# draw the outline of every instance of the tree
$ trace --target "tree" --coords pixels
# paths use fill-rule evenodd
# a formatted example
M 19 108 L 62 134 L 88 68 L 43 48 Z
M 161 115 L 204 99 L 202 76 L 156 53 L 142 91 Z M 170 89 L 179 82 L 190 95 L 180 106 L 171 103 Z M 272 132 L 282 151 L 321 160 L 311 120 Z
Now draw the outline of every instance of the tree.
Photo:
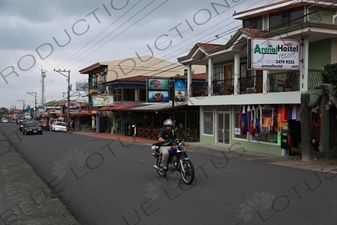
M 3 107 L 1 107 L 0 110 L 0 117 L 1 119 L 4 115 L 8 115 L 9 114 L 9 110 L 7 108 Z
M 310 104 L 310 95 L 306 93 L 301 95 L 301 109 L 302 113 L 301 118 L 301 133 L 302 155 L 302 161 L 308 161 L 313 159 L 314 153 L 313 149 L 311 146 L 310 128 L 309 126 L 310 122 L 309 118 L 309 114 L 312 108 L 315 108 L 321 105 L 322 100 L 324 96 L 328 96 L 328 102 L 324 109 L 330 110 L 333 105 L 337 108 L 337 98 L 336 94 L 337 88 L 337 63 L 335 64 L 328 64 L 324 66 L 324 70 L 322 73 L 323 83 L 315 86 L 315 89 L 319 89 L 322 91 L 316 101 Z

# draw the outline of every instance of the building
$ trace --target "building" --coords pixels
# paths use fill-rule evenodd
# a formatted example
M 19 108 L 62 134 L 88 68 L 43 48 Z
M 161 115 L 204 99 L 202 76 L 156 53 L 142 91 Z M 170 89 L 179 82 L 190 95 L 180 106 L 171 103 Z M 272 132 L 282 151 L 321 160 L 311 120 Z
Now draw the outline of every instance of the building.
M 188 81 L 189 105 L 200 106 L 200 142 L 227 146 L 261 152 L 275 154 L 287 154 L 287 150 L 293 147 L 300 147 L 301 137 L 300 111 L 301 93 L 311 93 L 311 103 L 317 98 L 318 93 L 314 86 L 322 82 L 321 72 L 326 64 L 337 63 L 337 19 L 336 13 L 337 7 L 333 1 L 294 1 L 286 0 L 275 3 L 234 13 L 233 18 L 242 21 L 242 28 L 238 29 L 226 44 L 214 44 L 196 43 L 187 55 L 178 58 L 178 62 L 188 67 Z M 333 128 L 327 129 L 335 118 L 319 106 L 311 114 L 311 135 L 317 139 L 314 148 L 321 151 L 327 151 L 331 148 Z M 191 67 L 195 65 L 205 65 L 207 69 L 207 77 L 204 83 L 199 86 L 191 85 Z
M 116 132 L 124 134 L 130 134 L 130 125 L 138 125 L 141 136 L 141 128 L 146 128 L 150 130 L 155 130 L 154 127 L 160 129 L 162 122 L 170 116 L 178 118 L 185 127 L 188 127 L 184 116 L 186 112 L 192 110 L 195 115 L 194 121 L 198 126 L 199 111 L 199 107 L 188 107 L 186 98 L 182 101 L 178 101 L 181 96 L 174 100 L 174 86 L 177 81 L 182 81 L 184 86 L 187 81 L 187 75 L 186 67 L 180 64 L 171 62 L 151 56 L 138 57 L 102 62 L 98 62 L 79 71 L 82 74 L 88 75 L 89 91 L 89 103 L 97 112 L 95 121 L 98 127 L 97 132 Z M 166 101 L 151 102 L 149 96 L 150 91 L 146 88 L 148 79 L 162 80 L 168 83 Z M 205 79 L 205 66 L 199 66 L 197 65 L 193 67 L 193 82 L 196 83 Z M 181 112 L 184 107 L 184 112 Z

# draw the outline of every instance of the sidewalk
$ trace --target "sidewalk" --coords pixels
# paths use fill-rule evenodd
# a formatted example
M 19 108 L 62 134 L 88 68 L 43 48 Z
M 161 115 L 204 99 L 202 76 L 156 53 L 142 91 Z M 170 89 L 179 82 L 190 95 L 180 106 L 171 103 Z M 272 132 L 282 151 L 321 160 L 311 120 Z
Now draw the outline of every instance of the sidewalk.
M 246 160 L 253 161 L 258 161 L 271 164 L 282 166 L 290 167 L 315 171 L 335 173 L 337 174 L 337 159 L 324 159 L 309 161 L 305 162 L 300 160 L 298 156 L 282 156 L 256 152 L 245 150 L 243 154 L 238 152 L 234 153 L 230 151 L 228 147 L 197 142 L 198 143 L 190 143 L 191 148 L 188 150 L 191 152 L 205 153 L 212 154 L 216 155 L 220 157 L 224 155 L 221 152 L 225 153 L 227 157 L 232 157 L 235 153 L 237 157 L 238 155 L 242 154 L 241 158 Z M 130 136 L 127 136 L 119 134 L 104 133 L 88 132 L 78 131 L 73 133 L 75 134 L 84 135 L 92 137 L 101 138 L 107 139 L 118 140 L 122 142 L 126 142 L 149 145 L 157 141 L 148 139 Z

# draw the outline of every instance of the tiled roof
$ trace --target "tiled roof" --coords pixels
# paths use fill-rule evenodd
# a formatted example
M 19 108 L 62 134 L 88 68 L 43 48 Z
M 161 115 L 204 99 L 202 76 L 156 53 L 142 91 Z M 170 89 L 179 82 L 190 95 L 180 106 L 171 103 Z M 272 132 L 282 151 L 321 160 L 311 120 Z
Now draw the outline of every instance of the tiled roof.
M 113 110 L 118 110 L 131 108 L 135 106 L 137 106 L 142 102 L 133 101 L 129 101 L 131 102 L 120 102 L 114 103 L 114 105 L 112 109 Z
M 198 45 L 206 51 L 214 49 L 219 47 L 223 45 L 214 44 L 202 43 L 199 42 Z
M 138 76 L 128 77 L 115 80 L 118 82 L 146 82 L 146 78 L 147 80 L 148 76 L 139 75 Z
M 243 28 L 241 28 L 243 31 L 248 33 L 253 36 L 257 36 L 263 33 L 265 33 L 265 31 L 257 29 Z

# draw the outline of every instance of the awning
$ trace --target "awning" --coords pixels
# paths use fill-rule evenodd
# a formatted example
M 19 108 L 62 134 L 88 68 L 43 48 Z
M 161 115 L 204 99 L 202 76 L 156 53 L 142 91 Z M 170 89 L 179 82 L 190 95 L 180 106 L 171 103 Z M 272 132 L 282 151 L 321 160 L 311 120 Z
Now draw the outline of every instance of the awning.
M 93 111 L 91 110 L 84 110 L 86 111 L 76 112 L 70 112 L 70 116 L 90 116 L 96 113 L 91 112 Z
M 187 101 L 186 103 L 180 103 L 182 102 L 177 103 L 173 106 L 172 107 L 172 102 L 167 102 L 169 103 L 144 103 L 137 105 L 139 106 L 134 106 L 126 109 L 118 110 L 121 111 L 136 111 L 151 112 L 166 111 L 175 110 L 173 109 L 188 107 Z
M 97 110 L 102 111 L 110 111 L 115 107 L 113 106 L 107 106 L 105 107 L 100 108 Z

